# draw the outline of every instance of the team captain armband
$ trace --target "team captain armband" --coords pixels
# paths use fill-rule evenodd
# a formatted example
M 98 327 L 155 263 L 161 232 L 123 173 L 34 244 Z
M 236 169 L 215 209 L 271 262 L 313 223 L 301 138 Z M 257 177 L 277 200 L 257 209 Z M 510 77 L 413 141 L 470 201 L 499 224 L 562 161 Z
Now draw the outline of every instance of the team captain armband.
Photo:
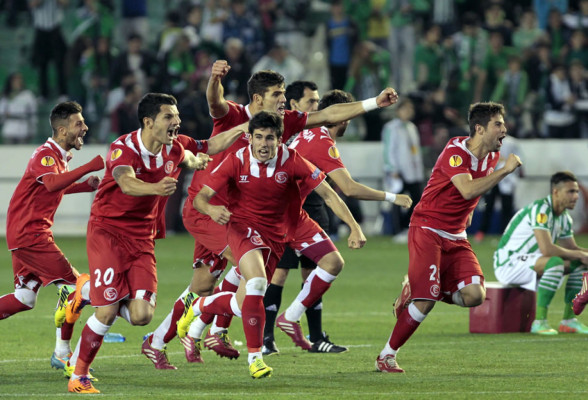
M 396 199 L 397 195 L 393 193 L 389 192 L 385 192 L 385 200 L 391 203 L 393 203 Z
M 376 100 L 376 97 L 371 97 L 373 98 L 366 99 L 361 102 L 363 107 L 366 113 L 367 112 L 372 111 L 378 109 L 379 107 Z

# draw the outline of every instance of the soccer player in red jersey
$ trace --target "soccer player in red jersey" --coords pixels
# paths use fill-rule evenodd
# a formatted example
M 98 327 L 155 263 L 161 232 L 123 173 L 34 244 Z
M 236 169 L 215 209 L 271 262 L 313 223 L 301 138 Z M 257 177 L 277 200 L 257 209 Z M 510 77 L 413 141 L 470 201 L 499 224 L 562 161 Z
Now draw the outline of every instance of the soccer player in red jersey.
M 409 207 L 412 203 L 410 197 L 402 194 L 397 195 L 374 189 L 356 182 L 351 176 L 340 158 L 336 143 L 336 139 L 343 136 L 350 121 L 344 121 L 338 123 L 302 131 L 289 146 L 306 159 L 315 165 L 333 181 L 343 192 L 347 196 L 363 200 L 384 201 L 389 201 L 400 206 Z M 290 268 L 296 268 L 300 261 L 303 281 L 307 280 L 309 276 L 317 266 L 313 261 L 302 255 L 298 256 L 291 247 L 287 246 L 274 274 L 264 298 L 264 305 L 266 312 L 266 324 L 264 330 L 264 346 L 262 350 L 265 356 L 278 352 L 274 340 L 274 327 L 281 300 L 282 291 Z M 321 313 L 323 300 L 319 298 L 306 312 L 309 328 L 311 347 L 308 351 L 316 353 L 339 353 L 347 351 L 346 347 L 336 345 L 323 333 Z M 325 230 L 328 226 L 328 217 L 325 204 L 321 197 L 314 193 L 310 193 L 305 200 L 303 207 L 314 220 Z M 322 110 L 334 104 L 348 103 L 353 101 L 352 95 L 338 89 L 326 93 L 319 103 L 318 109 Z
M 0 320 L 22 311 L 31 310 L 35 305 L 39 289 L 52 283 L 56 284 L 60 292 L 58 307 L 63 311 L 70 293 L 67 284 L 75 284 L 79 273 L 69 262 L 56 244 L 51 230 L 56 210 L 65 194 L 95 191 L 101 179 L 97 176 L 89 176 L 84 182 L 75 182 L 87 174 L 104 168 L 104 159 L 99 155 L 88 163 L 70 171 L 68 163 L 72 157 L 71 149 L 81 150 L 88 128 L 82 115 L 82 107 L 76 102 L 64 102 L 56 105 L 51 111 L 50 118 L 52 137 L 35 150 L 9 204 L 7 216 L 7 245 L 12 254 L 15 292 L 0 297 Z M 51 366 L 62 370 L 71 353 L 70 343 L 74 321 L 70 323 L 62 318 L 55 321 L 57 327 L 55 351 L 51 359 Z
M 378 97 L 345 104 L 338 104 L 321 111 L 307 113 L 285 109 L 285 84 L 283 76 L 273 71 L 260 71 L 252 75 L 248 83 L 250 103 L 246 105 L 237 104 L 224 98 L 224 90 L 221 80 L 231 68 L 225 60 L 218 60 L 213 65 L 207 89 L 207 95 L 209 110 L 214 122 L 212 137 L 220 132 L 249 121 L 251 117 L 262 110 L 276 112 L 283 118 L 284 130 L 282 141 L 286 142 L 294 135 L 304 129 L 348 120 L 371 110 L 392 105 L 399 98 L 393 88 L 385 88 Z M 227 261 L 234 265 L 234 259 L 226 243 L 226 227 L 212 222 L 209 216 L 201 214 L 193 206 L 194 198 L 202 187 L 202 183 L 214 168 L 223 160 L 226 155 L 248 146 L 248 135 L 244 134 L 228 149 L 215 157 L 207 170 L 195 172 L 188 192 L 188 198 L 184 205 L 183 214 L 184 225 L 195 239 L 193 277 L 188 289 L 177 298 L 170 315 L 154 333 L 153 341 L 160 349 L 175 336 L 175 325 L 183 310 L 185 297 L 193 292 L 199 295 L 206 295 L 211 293 L 218 278 L 225 268 Z M 230 319 L 219 315 L 214 325 L 204 339 L 204 346 L 212 349 L 222 356 L 232 358 L 238 357 L 239 353 L 230 344 L 227 334 L 227 329 Z M 195 322 L 200 326 L 192 328 L 186 339 L 182 340 L 188 361 L 201 362 L 199 351 L 201 347 L 200 336 L 206 325 L 212 322 L 214 316 L 204 314 Z M 228 276 L 221 284 L 224 290 L 236 290 L 238 284 L 233 271 L 229 271 Z M 226 189 L 222 188 L 211 201 L 215 205 L 227 205 Z
M 157 282 L 154 243 L 160 223 L 164 205 L 160 197 L 171 195 L 176 189 L 177 168 L 182 167 L 193 169 L 206 167 L 209 157 L 201 152 L 197 156 L 185 149 L 177 138 L 180 121 L 176 98 L 170 95 L 157 93 L 147 93 L 138 104 L 138 113 L 141 129 L 122 136 L 111 144 L 107 157 L 105 176 L 100 185 L 92 206 L 87 235 L 87 248 L 91 275 L 90 294 L 95 312 L 86 322 L 79 345 L 79 352 L 74 369 L 68 384 L 68 391 L 79 393 L 100 393 L 93 386 L 89 376 L 89 368 L 101 346 L 104 336 L 119 315 L 133 325 L 146 325 L 152 318 L 156 301 Z M 206 142 L 201 142 L 197 145 L 205 152 L 210 151 Z M 234 138 L 242 132 L 236 130 L 232 134 Z
M 322 295 L 343 266 L 343 260 L 334 245 L 322 230 L 301 208 L 301 201 L 309 191 L 315 190 L 350 228 L 351 232 L 348 243 L 351 248 L 361 248 L 365 243 L 365 238 L 359 226 L 343 202 L 324 180 L 325 176 L 320 170 L 280 142 L 284 123 L 277 113 L 262 111 L 252 118 L 249 125 L 250 145 L 227 157 L 211 174 L 195 199 L 195 207 L 221 225 L 228 224 L 227 241 L 238 264 L 237 273 L 242 277 L 237 294 L 224 292 L 212 296 L 197 298 L 178 322 L 178 334 L 183 337 L 194 316 L 202 313 L 235 315 L 242 316 L 248 351 L 249 370 L 253 379 L 271 376 L 272 369 L 264 363 L 261 352 L 263 327 L 265 322 L 263 296 L 287 241 L 292 237 L 296 247 L 324 267 L 324 274 L 308 283 L 303 290 L 307 297 L 315 294 Z M 221 188 L 227 188 L 229 206 L 211 204 L 210 200 Z M 295 232 L 301 232 L 300 236 L 294 237 Z
M 376 360 L 376 370 L 384 372 L 404 372 L 396 362 L 397 351 L 411 336 L 439 300 L 464 307 L 475 307 L 485 300 L 484 278 L 480 265 L 467 239 L 466 229 L 471 223 L 473 212 L 481 196 L 522 164 L 518 156 L 510 154 L 503 168 L 494 170 L 499 158 L 499 151 L 506 134 L 506 128 L 504 120 L 505 110 L 501 104 L 487 102 L 470 105 L 468 117 L 470 137 L 455 137 L 450 140 L 439 157 L 420 201 L 415 208 L 411 219 L 408 236 L 409 261 L 408 278 L 403 284 L 401 295 L 395 302 L 394 307 L 397 321 L 388 342 Z

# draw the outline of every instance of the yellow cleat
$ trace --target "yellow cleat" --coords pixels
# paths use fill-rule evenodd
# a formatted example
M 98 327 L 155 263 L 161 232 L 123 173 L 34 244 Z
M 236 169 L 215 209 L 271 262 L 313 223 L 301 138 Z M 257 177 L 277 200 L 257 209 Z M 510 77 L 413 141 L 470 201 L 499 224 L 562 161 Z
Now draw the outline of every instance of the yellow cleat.
M 94 387 L 91 380 L 87 376 L 83 376 L 76 379 L 70 379 L 68 383 L 68 391 L 70 392 L 84 394 L 96 394 L 101 392 Z
M 63 324 L 66 318 L 66 309 L 68 302 L 68 297 L 70 293 L 70 287 L 64 284 L 58 291 L 58 295 L 59 297 L 56 310 L 54 316 L 55 324 L 56 328 L 60 328 Z
M 257 357 L 253 363 L 249 365 L 250 376 L 254 379 L 258 379 L 267 377 L 271 377 L 273 370 L 271 367 L 267 366 L 261 357 Z
M 77 279 L 76 284 L 75 294 L 73 300 L 67 304 L 65 311 L 65 319 L 69 324 L 74 324 L 80 316 L 82 309 L 85 304 L 81 294 L 83 285 L 90 280 L 90 276 L 84 273 L 79 275 Z
M 196 317 L 193 310 L 192 306 L 194 301 L 197 297 L 194 293 L 190 292 L 185 296 L 184 301 L 184 305 L 185 309 L 183 314 L 177 322 L 177 333 L 180 338 L 185 338 L 187 334 L 191 324 Z

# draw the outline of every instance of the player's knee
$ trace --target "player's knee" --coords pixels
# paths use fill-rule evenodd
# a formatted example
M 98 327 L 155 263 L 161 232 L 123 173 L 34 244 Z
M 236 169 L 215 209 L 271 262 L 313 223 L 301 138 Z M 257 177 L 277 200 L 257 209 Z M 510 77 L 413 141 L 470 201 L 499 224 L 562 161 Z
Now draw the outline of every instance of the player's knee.
M 246 294 L 251 295 L 258 295 L 263 296 L 267 288 L 267 279 L 263 277 L 255 277 L 248 280 L 246 284 Z
M 342 270 L 344 266 L 344 260 L 338 252 L 332 252 L 327 256 L 323 257 L 318 263 L 319 267 L 331 274 L 337 276 Z
M 462 289 L 461 293 L 465 307 L 475 307 L 480 305 L 484 302 L 486 293 L 484 287 L 481 285 L 470 285 L 463 289 Z
M 131 313 L 131 321 L 132 325 L 137 326 L 143 326 L 148 324 L 151 322 L 153 315 L 153 311 L 149 310 L 134 310 L 136 311 Z
M 31 309 L 35 307 L 37 298 L 37 293 L 27 288 L 20 288 L 15 290 L 14 295 L 17 300 L 27 307 Z

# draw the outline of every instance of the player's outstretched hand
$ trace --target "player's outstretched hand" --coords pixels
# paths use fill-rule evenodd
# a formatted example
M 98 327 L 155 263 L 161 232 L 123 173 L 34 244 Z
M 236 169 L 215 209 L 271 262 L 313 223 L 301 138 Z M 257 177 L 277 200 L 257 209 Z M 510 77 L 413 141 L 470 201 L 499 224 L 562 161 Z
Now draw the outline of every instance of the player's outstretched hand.
M 226 60 L 218 60 L 214 62 L 214 63 L 211 70 L 211 79 L 219 79 L 219 80 L 225 77 L 228 72 L 231 68 Z
M 348 247 L 352 249 L 358 249 L 362 248 L 365 244 L 367 240 L 362 231 L 358 230 L 359 231 L 352 231 L 349 236 L 348 241 Z
M 167 176 L 155 184 L 155 194 L 162 196 L 170 196 L 175 192 L 177 184 L 177 179 Z
M 92 187 L 93 190 L 95 190 L 98 188 L 100 181 L 101 183 L 101 178 L 93 175 L 89 177 L 88 178 L 86 181 L 89 186 Z
M 397 194 L 393 204 L 407 209 L 411 207 L 413 202 L 410 196 L 402 194 Z
M 504 168 L 510 173 L 512 172 L 522 165 L 522 163 L 519 157 L 511 152 L 506 160 Z
M 387 107 L 394 104 L 398 101 L 398 95 L 395 90 L 395 89 L 389 87 L 385 89 L 376 97 L 376 102 L 378 106 L 378 107 L 382 108 L 383 107 Z
M 212 220 L 221 225 L 224 225 L 229 222 L 231 214 L 231 212 L 224 206 L 211 206 L 210 210 L 208 211 L 210 216 Z

